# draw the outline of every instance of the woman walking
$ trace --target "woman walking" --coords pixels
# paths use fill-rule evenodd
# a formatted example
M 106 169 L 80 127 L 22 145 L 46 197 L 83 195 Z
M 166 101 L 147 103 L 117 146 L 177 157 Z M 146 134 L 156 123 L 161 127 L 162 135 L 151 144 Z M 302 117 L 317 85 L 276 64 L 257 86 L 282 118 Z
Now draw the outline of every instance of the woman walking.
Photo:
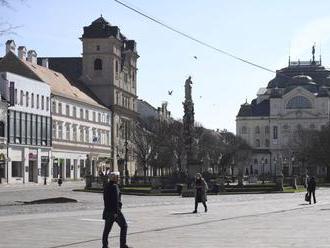
M 207 211 L 207 204 L 206 206 L 207 196 L 208 186 L 206 182 L 199 172 L 196 174 L 195 183 L 195 209 L 193 212 L 193 213 L 197 213 L 198 203 L 202 202 L 206 213 Z

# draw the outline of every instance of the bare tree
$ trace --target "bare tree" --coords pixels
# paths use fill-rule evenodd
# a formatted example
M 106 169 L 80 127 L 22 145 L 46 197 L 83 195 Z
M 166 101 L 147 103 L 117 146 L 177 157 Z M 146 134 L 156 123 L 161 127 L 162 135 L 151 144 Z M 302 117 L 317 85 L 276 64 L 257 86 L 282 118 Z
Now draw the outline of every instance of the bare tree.
M 148 165 L 148 164 L 151 158 L 154 149 L 153 148 L 153 135 L 141 122 L 137 122 L 134 131 L 132 139 L 133 139 L 134 147 L 134 152 L 137 159 L 138 166 L 138 170 L 143 170 L 143 173 L 146 180 L 147 175 Z
M 318 165 L 327 166 L 327 178 L 330 179 L 330 125 L 320 130 L 313 130 L 301 129 L 296 132 L 292 137 L 289 143 L 288 148 L 294 156 L 297 161 L 302 163 L 303 166 L 307 166 L 311 171 L 309 172 L 313 173 Z

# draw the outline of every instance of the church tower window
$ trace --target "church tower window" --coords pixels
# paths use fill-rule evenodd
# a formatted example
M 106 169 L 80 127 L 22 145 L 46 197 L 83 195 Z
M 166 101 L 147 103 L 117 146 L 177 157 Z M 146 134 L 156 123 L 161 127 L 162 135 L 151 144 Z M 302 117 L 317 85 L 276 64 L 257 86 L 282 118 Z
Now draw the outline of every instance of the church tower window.
M 102 70 L 102 60 L 98 58 L 96 60 L 95 58 L 94 65 L 94 70 Z

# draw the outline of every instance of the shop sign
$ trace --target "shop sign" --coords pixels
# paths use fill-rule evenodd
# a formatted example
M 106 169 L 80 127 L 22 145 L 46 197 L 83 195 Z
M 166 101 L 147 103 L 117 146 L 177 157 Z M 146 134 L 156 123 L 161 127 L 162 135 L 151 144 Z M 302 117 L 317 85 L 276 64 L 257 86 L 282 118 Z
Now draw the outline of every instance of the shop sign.
M 49 157 L 47 156 L 41 156 L 41 162 L 44 163 L 48 163 L 49 161 Z

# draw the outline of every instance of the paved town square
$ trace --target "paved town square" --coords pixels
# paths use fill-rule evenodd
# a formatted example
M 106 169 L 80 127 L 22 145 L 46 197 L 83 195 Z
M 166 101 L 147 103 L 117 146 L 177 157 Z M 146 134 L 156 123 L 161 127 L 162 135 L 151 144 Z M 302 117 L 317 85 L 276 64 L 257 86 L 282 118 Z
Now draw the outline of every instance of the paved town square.
M 204 213 L 201 208 L 199 214 L 191 214 L 193 207 L 193 198 L 182 198 L 178 196 L 123 196 L 123 210 L 128 222 L 128 243 L 134 247 L 258 247 L 330 247 L 330 238 L 328 232 L 330 225 L 330 189 L 322 188 L 317 191 L 318 204 L 314 205 L 304 203 L 304 193 L 223 195 L 209 196 L 209 213 Z M 61 188 L 54 185 L 48 186 L 0 187 L 0 233 L 6 235 L 1 235 L 1 247 L 8 248 L 20 247 L 29 248 L 55 248 L 66 247 L 79 248 L 83 247 L 90 248 L 101 247 L 101 236 L 104 222 L 101 218 L 103 206 L 102 194 L 95 193 L 73 192 L 72 189 L 82 186 L 78 183 L 72 184 L 68 183 Z M 69 197 L 78 200 L 78 203 L 28 205 L 20 205 L 20 201 L 27 201 L 60 196 Z M 114 231 L 110 236 L 110 247 L 119 247 L 118 227 L 114 226 Z

